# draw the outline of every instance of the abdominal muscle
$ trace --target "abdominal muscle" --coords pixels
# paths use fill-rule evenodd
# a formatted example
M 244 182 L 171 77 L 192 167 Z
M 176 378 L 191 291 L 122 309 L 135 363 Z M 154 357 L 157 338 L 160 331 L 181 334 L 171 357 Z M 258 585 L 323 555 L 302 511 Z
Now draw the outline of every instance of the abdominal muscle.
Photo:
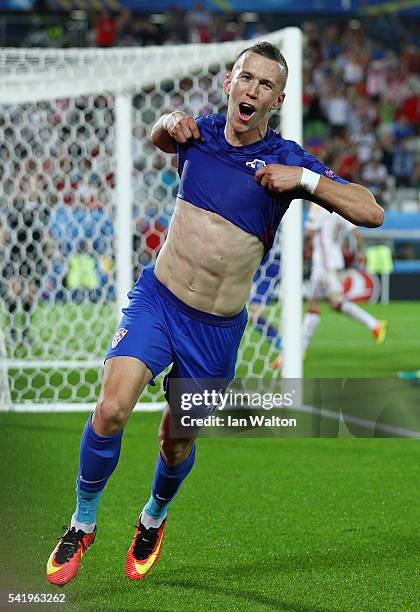
M 263 255 L 263 244 L 256 236 L 249 234 L 217 214 L 197 207 L 186 201 L 178 198 L 165 244 L 159 254 L 155 269 L 156 278 L 180 299 L 193 308 L 221 316 L 232 316 L 241 311 L 248 298 L 254 275 Z

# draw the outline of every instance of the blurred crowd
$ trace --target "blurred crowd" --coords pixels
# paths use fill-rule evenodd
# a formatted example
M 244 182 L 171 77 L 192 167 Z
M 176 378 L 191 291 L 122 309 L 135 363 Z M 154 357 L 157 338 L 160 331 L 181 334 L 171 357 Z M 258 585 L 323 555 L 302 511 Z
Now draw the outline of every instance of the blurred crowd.
M 419 134 L 420 104 L 420 54 L 418 50 L 419 36 L 415 21 L 411 23 L 392 15 L 387 14 L 359 22 L 329 19 L 303 23 L 304 37 L 304 72 L 305 146 L 331 166 L 344 178 L 365 183 L 385 207 L 398 207 L 399 188 L 418 189 L 420 181 L 420 145 Z M 166 14 L 148 15 L 126 11 L 113 14 L 104 12 L 88 16 L 84 44 L 99 47 L 161 45 L 170 44 L 220 42 L 258 37 L 262 39 L 267 32 L 284 26 L 279 17 L 270 15 L 215 13 L 208 11 L 200 2 L 184 13 L 174 5 Z M 68 46 L 75 43 L 66 39 L 66 27 L 61 38 L 46 40 L 46 44 Z M 38 46 L 40 43 L 39 31 L 31 33 Z M 70 33 L 78 29 L 69 28 Z
M 0 294 L 13 309 L 24 299 L 31 306 L 36 293 L 44 299 L 62 299 L 86 291 L 95 299 L 114 298 L 115 268 L 113 258 L 115 186 L 114 167 L 114 99 L 110 94 L 25 105 L 10 105 L 0 108 L 0 257 L 9 262 L 0 275 Z M 399 194 L 418 189 L 420 180 L 420 147 L 419 124 L 420 106 L 419 53 L 415 45 L 415 29 L 396 21 L 391 31 L 379 20 L 369 25 L 357 21 L 325 24 L 308 22 L 304 24 L 304 135 L 306 148 L 322 159 L 343 178 L 365 184 L 387 208 L 398 208 Z M 181 108 L 194 115 L 225 111 L 226 102 L 221 92 L 222 74 L 203 73 L 198 79 L 186 77 L 165 82 L 133 96 L 134 123 L 132 183 L 134 198 L 133 243 L 133 266 L 136 275 L 143 266 L 153 262 L 164 240 L 178 187 L 176 160 L 160 154 L 150 142 L 150 128 L 163 112 Z M 269 29 L 264 21 L 250 21 L 249 17 L 210 13 L 198 5 L 184 15 L 175 8 L 158 20 L 125 13 L 117 15 L 103 14 L 95 20 L 89 44 L 100 46 L 199 43 L 265 36 Z M 274 115 L 271 127 L 278 129 L 279 119 Z M 32 284 L 17 281 L 25 277 L 34 279 Z M 94 262 L 88 259 L 88 253 L 94 254 Z M 270 30 L 280 25 L 272 22 Z
M 305 145 L 322 158 L 343 178 L 365 184 L 386 207 L 390 203 L 396 188 L 418 188 L 420 181 L 420 140 L 419 136 L 420 104 L 420 55 L 418 49 L 408 40 L 402 39 L 401 49 L 397 50 L 390 49 L 380 38 L 369 38 L 358 21 L 352 21 L 343 29 L 334 24 L 322 29 L 314 24 L 307 24 L 305 32 L 304 100 L 305 116 Z

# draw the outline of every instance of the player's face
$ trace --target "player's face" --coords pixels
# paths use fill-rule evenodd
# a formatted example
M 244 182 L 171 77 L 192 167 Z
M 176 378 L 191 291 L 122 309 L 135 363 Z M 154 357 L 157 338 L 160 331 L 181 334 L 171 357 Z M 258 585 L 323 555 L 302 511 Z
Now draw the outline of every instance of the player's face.
M 284 71 L 278 62 L 251 52 L 247 52 L 240 58 L 233 68 L 232 72 L 226 75 L 224 83 L 224 92 L 229 96 L 227 118 L 228 125 L 237 135 L 245 135 L 251 133 L 255 136 L 255 140 L 264 137 L 267 127 L 269 111 L 280 107 L 284 99 L 283 89 L 284 85 Z

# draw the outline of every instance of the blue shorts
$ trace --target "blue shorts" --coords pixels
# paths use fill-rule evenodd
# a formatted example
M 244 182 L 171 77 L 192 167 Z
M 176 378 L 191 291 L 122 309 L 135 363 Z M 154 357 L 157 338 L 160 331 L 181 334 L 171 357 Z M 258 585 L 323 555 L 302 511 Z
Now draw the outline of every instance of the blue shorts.
M 152 268 L 148 268 L 143 271 L 134 288 L 128 295 L 130 301 L 128 307 L 123 309 L 123 316 L 106 355 L 106 359 L 116 356 L 133 356 L 144 362 L 155 378 L 172 363 L 172 368 L 165 379 L 165 393 L 168 400 L 168 384 L 171 378 L 182 379 L 224 379 L 227 385 L 234 377 L 238 349 L 247 321 L 247 312 L 245 307 L 240 313 L 231 317 L 224 317 L 204 312 L 191 307 L 180 300 L 157 279 Z

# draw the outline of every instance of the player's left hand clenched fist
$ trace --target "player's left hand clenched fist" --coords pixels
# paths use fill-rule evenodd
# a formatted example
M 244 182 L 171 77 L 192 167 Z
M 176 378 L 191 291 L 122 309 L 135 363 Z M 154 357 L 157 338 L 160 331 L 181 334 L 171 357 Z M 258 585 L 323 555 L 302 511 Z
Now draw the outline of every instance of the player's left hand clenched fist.
M 255 173 L 255 177 L 258 183 L 263 187 L 274 192 L 281 193 L 289 191 L 299 187 L 302 174 L 302 167 L 294 167 L 278 164 L 270 164 L 258 169 Z

